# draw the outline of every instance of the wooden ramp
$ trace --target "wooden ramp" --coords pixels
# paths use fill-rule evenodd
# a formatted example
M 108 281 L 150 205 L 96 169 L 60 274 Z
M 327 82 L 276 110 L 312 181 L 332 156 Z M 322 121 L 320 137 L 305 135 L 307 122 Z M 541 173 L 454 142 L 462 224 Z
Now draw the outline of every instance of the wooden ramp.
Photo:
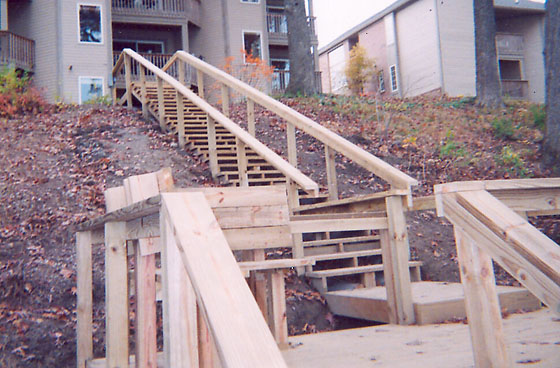
M 474 366 L 472 348 L 468 324 L 441 324 L 425 326 L 408 326 L 386 325 L 357 329 L 346 330 L 294 337 L 290 338 L 291 348 L 283 352 L 287 365 L 294 368 L 384 367 L 399 368 L 421 367 L 438 368 L 465 368 Z M 511 315 L 503 322 L 509 352 L 515 367 L 524 367 L 555 368 L 560 367 L 560 323 L 547 308 L 533 313 Z
M 431 282 L 412 282 L 412 297 L 416 322 L 420 325 L 432 324 L 466 318 L 463 289 L 461 283 Z M 361 319 L 388 323 L 389 321 L 386 291 L 384 287 L 375 287 L 373 288 L 363 288 L 351 290 L 331 291 L 326 293 L 325 297 L 331 310 L 334 314 Z M 539 309 L 541 305 L 540 301 L 524 288 L 499 286 L 498 291 L 500 303 L 502 310 L 511 313 L 522 310 L 527 311 L 533 311 Z

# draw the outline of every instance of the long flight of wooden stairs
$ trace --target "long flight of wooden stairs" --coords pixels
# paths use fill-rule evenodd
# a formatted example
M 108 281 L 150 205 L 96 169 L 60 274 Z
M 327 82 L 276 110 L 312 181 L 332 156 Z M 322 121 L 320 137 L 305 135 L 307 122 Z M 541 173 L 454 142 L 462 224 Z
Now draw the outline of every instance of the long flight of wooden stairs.
M 186 99 L 184 100 L 185 136 L 187 147 L 206 161 L 208 160 L 207 115 L 190 101 Z M 219 125 L 216 128 L 216 138 L 218 153 L 219 179 L 225 184 L 236 186 L 239 184 L 239 179 L 237 161 L 237 150 L 235 136 Z M 248 160 L 248 177 L 250 186 L 259 186 L 285 183 L 286 179 L 284 175 L 260 157 L 251 149 L 247 146 L 246 153 Z M 175 90 L 170 87 L 164 87 L 165 125 L 167 131 L 177 134 L 177 103 Z M 159 110 L 157 92 L 157 86 L 155 82 L 146 82 L 148 111 L 155 117 L 159 117 Z M 132 82 L 132 94 L 141 101 L 141 83 Z
M 351 231 L 328 231 L 302 234 L 304 257 L 314 259 L 315 265 L 306 267 L 305 274 L 316 288 L 326 299 L 332 312 L 338 315 L 380 322 L 389 322 L 386 288 L 384 284 L 382 255 L 379 236 L 375 230 L 365 228 Z M 461 284 L 421 281 L 420 270 L 422 262 L 411 260 L 409 265 L 416 322 L 420 324 L 428 324 L 465 316 Z M 333 219 L 337 216 L 352 216 L 357 212 L 365 212 L 354 208 L 363 202 L 364 198 L 329 201 L 323 196 L 316 198 L 299 197 L 302 205 L 295 210 L 294 215 L 312 214 L 317 218 Z M 190 101 L 184 98 L 185 135 L 186 147 L 208 161 L 207 115 Z M 218 153 L 219 179 L 226 185 L 239 186 L 236 137 L 218 124 L 216 131 Z M 285 176 L 247 147 L 249 186 L 256 186 L 280 184 L 287 182 Z M 524 288 L 499 288 L 500 300 L 507 310 L 525 309 L 530 310 L 537 309 L 540 303 Z M 170 132 L 177 133 L 177 103 L 175 89 L 164 86 L 165 128 Z M 159 116 L 156 82 L 146 82 L 148 111 L 155 117 Z M 365 211 L 386 217 L 383 192 L 365 198 L 368 204 L 380 202 Z M 132 95 L 141 101 L 142 90 L 140 83 L 132 81 Z

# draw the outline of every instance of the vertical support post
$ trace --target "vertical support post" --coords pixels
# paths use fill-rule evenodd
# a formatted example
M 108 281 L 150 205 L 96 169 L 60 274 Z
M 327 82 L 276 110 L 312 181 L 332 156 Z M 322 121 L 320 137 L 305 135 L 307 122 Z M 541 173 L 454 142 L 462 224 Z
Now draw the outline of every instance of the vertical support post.
M 276 341 L 280 348 L 284 349 L 288 347 L 288 335 L 287 324 L 286 307 L 285 294 L 284 275 L 282 270 L 274 270 L 269 271 L 271 308 L 272 315 L 268 322 L 272 322 L 272 331 Z
M 185 145 L 185 129 L 184 112 L 184 108 L 183 95 L 178 91 L 176 91 L 177 109 L 177 122 L 178 142 L 180 147 L 183 148 Z
M 202 71 L 201 70 L 197 70 L 197 80 L 198 94 L 200 98 L 205 99 L 204 82 L 204 75 Z
M 338 199 L 338 191 L 335 161 L 335 156 L 336 152 L 331 148 L 325 144 L 325 153 L 326 169 L 328 188 L 328 195 L 330 200 L 334 200 Z
M 146 69 L 143 65 L 139 65 L 140 80 L 141 88 L 141 94 L 142 114 L 143 118 L 147 119 L 148 117 L 147 91 L 146 84 Z
M 298 187 L 296 183 L 292 180 L 288 178 L 287 185 L 287 190 L 288 204 L 291 215 L 294 208 L 299 207 L 299 196 Z M 303 242 L 301 233 L 292 234 L 293 251 L 292 249 L 293 258 L 299 259 L 304 257 L 304 253 Z M 300 266 L 295 268 L 299 277 L 305 273 L 304 267 Z
M 210 116 L 208 116 L 207 128 L 208 132 L 209 158 L 210 166 L 212 177 L 216 179 L 218 177 L 219 171 L 217 150 L 216 133 L 216 124 L 214 119 Z
M 471 238 L 461 229 L 456 226 L 454 228 L 461 276 L 465 297 L 465 304 L 471 337 L 475 363 L 475 367 L 508 367 L 512 366 L 507 353 L 505 342 L 500 308 L 496 290 L 493 266 L 491 257 L 483 250 L 477 246 Z
M 112 368 L 128 366 L 129 352 L 128 298 L 126 228 L 126 222 L 113 222 L 105 224 L 105 267 L 106 289 L 106 355 L 107 367 Z
M 289 122 L 287 122 L 287 138 L 288 158 L 288 162 L 293 166 L 297 168 L 297 154 L 296 137 L 296 133 L 295 126 Z
M 256 136 L 255 117 L 255 106 L 254 101 L 249 98 L 247 98 L 247 110 L 248 128 L 248 132 L 254 137 Z
M 93 342 L 92 337 L 93 333 L 92 324 L 92 248 L 91 231 L 76 233 L 77 267 L 77 368 L 85 368 L 87 360 L 93 359 Z
M 185 69 L 185 62 L 180 59 L 179 58 L 176 62 L 178 63 L 178 79 L 180 83 L 184 85 L 185 83 L 185 74 L 186 76 Z
M 132 108 L 132 75 L 131 60 L 130 56 L 125 54 L 124 64 L 125 66 L 125 78 L 126 94 L 127 108 L 130 109 Z
M 156 263 L 155 254 L 142 255 L 143 243 L 150 243 L 154 241 L 153 237 L 152 238 L 139 239 L 135 254 L 135 264 L 136 270 L 135 274 L 136 298 L 136 317 L 135 321 L 136 357 L 135 363 L 137 367 L 157 367 L 157 345 L 156 304 L 156 290 L 155 279 Z
M 157 87 L 158 109 L 158 115 L 160 128 L 163 132 L 167 130 L 165 124 L 165 107 L 164 100 L 163 81 L 161 78 L 157 77 Z
M 236 145 L 237 155 L 238 167 L 239 185 L 242 187 L 249 187 L 248 172 L 248 165 L 246 153 L 246 147 L 244 143 L 238 138 L 236 138 Z
M 415 319 L 412 297 L 409 264 L 409 248 L 405 216 L 402 204 L 402 200 L 400 196 L 391 196 L 386 198 L 386 202 L 388 223 L 388 230 L 381 230 L 380 232 L 384 273 L 387 295 L 387 301 L 389 309 L 389 317 L 390 323 L 395 323 L 404 325 L 413 324 Z
M 221 84 L 221 88 L 222 106 L 222 112 L 225 116 L 229 118 L 230 114 L 230 102 L 229 89 L 225 84 Z
M 214 368 L 214 352 L 213 354 L 214 343 L 211 335 L 206 321 L 202 311 L 199 307 L 198 312 L 198 323 L 199 359 L 199 368 Z
M 160 210 L 160 231 L 162 242 L 163 294 L 163 323 L 165 367 L 199 367 L 198 344 L 197 311 L 196 296 L 186 270 L 174 237 L 174 233 L 165 214 Z

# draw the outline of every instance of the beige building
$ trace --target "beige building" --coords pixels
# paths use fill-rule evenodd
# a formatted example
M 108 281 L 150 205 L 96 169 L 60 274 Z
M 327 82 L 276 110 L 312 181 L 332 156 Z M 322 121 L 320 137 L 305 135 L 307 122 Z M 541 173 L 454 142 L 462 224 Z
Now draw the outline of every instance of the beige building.
M 373 93 L 378 91 L 383 95 L 414 96 L 430 92 L 443 93 L 452 96 L 474 96 L 476 92 L 473 4 L 472 0 L 398 0 L 389 7 L 360 24 L 319 50 L 319 65 L 322 75 L 323 93 L 347 93 L 344 71 L 349 52 L 355 44 L 361 43 L 375 60 L 379 75 L 369 85 L 367 91 Z M 498 59 L 504 95 L 540 102 L 544 101 L 544 4 L 525 0 L 495 0 Z
M 163 66 L 176 50 L 185 50 L 217 66 L 223 65 L 228 56 L 243 63 L 242 50 L 257 56 L 276 67 L 271 87 L 272 91 L 281 91 L 286 87 L 289 77 L 287 26 L 283 0 L 42 0 L 0 0 L 0 64 L 10 64 L 34 74 L 34 83 L 44 91 L 49 100 L 61 99 L 68 102 L 84 102 L 92 98 L 107 95 L 115 82 L 110 74 L 113 62 L 123 48 L 132 48 L 159 66 Z

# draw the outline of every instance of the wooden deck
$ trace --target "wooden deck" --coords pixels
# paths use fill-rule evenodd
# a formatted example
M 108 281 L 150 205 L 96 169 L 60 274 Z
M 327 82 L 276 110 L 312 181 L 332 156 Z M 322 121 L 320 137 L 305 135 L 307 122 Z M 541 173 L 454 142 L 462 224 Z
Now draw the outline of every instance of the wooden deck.
M 424 325 L 465 318 L 466 314 L 464 304 L 463 286 L 459 283 L 435 282 L 412 282 L 412 294 L 416 323 L 420 325 Z M 325 296 L 333 313 L 344 316 L 374 321 L 389 322 L 385 287 L 373 287 L 375 288 L 347 290 L 328 292 Z M 509 313 L 521 310 L 531 311 L 540 308 L 541 302 L 524 288 L 500 286 L 497 287 L 501 308 Z
M 473 367 L 473 355 L 468 325 L 464 324 L 444 324 L 425 326 L 408 326 L 386 325 L 301 336 L 290 338 L 291 348 L 282 353 L 289 367 L 322 368 L 337 367 L 392 367 L 443 367 Z M 515 367 L 560 367 L 560 320 L 554 318 L 548 308 L 531 313 L 512 315 L 504 320 L 504 329 L 509 351 Z

